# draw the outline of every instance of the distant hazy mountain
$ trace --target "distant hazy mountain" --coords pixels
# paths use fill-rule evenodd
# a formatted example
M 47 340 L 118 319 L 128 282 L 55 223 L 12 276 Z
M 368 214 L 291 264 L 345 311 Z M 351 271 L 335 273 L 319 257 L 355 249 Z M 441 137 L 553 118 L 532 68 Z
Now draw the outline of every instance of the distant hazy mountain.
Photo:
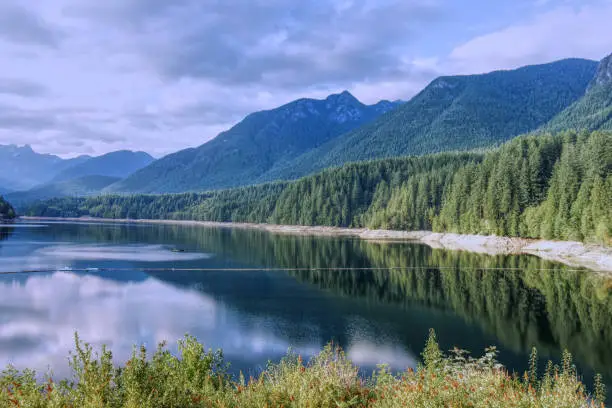
M 14 145 L 0 145 L 0 192 L 26 191 L 35 188 L 41 187 L 50 182 L 63 181 L 90 175 L 97 175 L 122 178 L 151 163 L 154 159 L 146 153 L 141 152 L 121 151 L 109 153 L 99 157 L 81 156 L 70 159 L 63 159 L 54 155 L 36 153 L 28 144 L 22 147 Z
M 54 176 L 68 167 L 82 163 L 91 158 L 88 156 L 80 156 L 76 158 L 65 160 L 57 156 L 46 154 L 35 153 L 29 145 L 21 147 L 14 145 L 0 145 L 0 186 L 7 190 L 25 190 L 51 180 Z
M 590 84 L 585 95 L 558 115 L 549 123 L 543 129 L 550 131 L 556 131 L 565 129 L 590 130 L 612 130 L 612 54 L 601 61 L 598 67 L 597 72 Z
M 275 169 L 264 176 L 265 180 L 289 179 L 305 175 L 320 169 L 353 161 L 405 155 L 417 155 L 445 151 L 485 148 L 497 145 L 513 137 L 536 129 L 548 121 L 583 95 L 597 68 L 597 62 L 580 59 L 568 59 L 547 64 L 477 75 L 439 77 L 416 96 L 396 109 L 363 126 L 303 155 L 284 167 Z
M 293 159 L 332 140 L 342 134 L 371 121 L 397 106 L 398 102 L 383 101 L 371 106 L 364 105 L 347 91 L 335 94 L 323 100 L 301 99 L 275 109 L 253 113 L 236 125 L 200 147 L 183 150 L 160 159 L 124 180 L 110 187 L 108 191 L 131 192 L 174 192 L 223 188 L 250 184 L 258 181 L 263 174 L 277 166 L 291 163 Z
M 70 167 L 62 171 L 51 180 L 54 182 L 64 181 L 81 177 L 94 175 L 121 178 L 125 178 L 136 171 L 152 163 L 155 159 L 145 152 L 136 152 L 124 150 L 112 152 L 101 156 L 92 158 L 82 163 Z
M 95 175 L 91 175 L 64 181 L 53 182 L 37 187 L 33 188 L 27 191 L 15 192 L 5 195 L 6 199 L 11 202 L 14 206 L 19 207 L 37 200 L 44 200 L 52 198 L 75 196 L 86 196 L 100 193 L 102 189 L 120 180 L 120 178 L 114 177 Z
M 0 179 L 0 195 L 3 195 L 11 192 L 14 191 L 4 186 L 8 185 L 12 184 L 12 183 L 1 178 Z

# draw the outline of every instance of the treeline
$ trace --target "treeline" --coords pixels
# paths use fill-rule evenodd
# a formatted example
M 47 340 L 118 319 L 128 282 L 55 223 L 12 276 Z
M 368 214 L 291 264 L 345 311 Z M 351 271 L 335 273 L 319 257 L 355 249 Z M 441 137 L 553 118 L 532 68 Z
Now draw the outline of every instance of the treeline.
M 383 191 L 401 187 L 406 181 L 414 178 L 435 176 L 450 181 L 452 174 L 467 164 L 480 162 L 484 156 L 480 154 L 463 153 L 459 154 L 448 153 L 429 156 L 382 160 L 350 164 L 292 182 L 266 184 L 241 188 L 208 192 L 158 195 L 107 195 L 85 198 L 59 198 L 38 202 L 23 210 L 25 215 L 59 217 L 76 217 L 87 216 L 109 218 L 197 220 L 228 222 L 246 222 L 312 225 L 349 226 L 359 227 L 368 222 L 370 208 Z M 442 200 L 441 188 L 436 201 Z
M 0 221 L 5 220 L 11 220 L 15 218 L 16 214 L 14 209 L 1 195 L 0 197 Z
M 229 222 L 268 222 L 282 224 L 318 225 L 414 230 L 419 229 L 553 239 L 611 242 L 612 226 L 612 132 L 566 132 L 556 135 L 532 135 L 516 138 L 494 151 L 485 154 L 451 153 L 349 164 L 292 182 L 271 184 L 205 193 L 152 196 L 140 195 L 58 199 L 37 203 L 25 211 L 28 215 L 49 216 L 93 216 L 111 218 L 144 218 L 187 219 Z
M 432 223 L 436 231 L 453 231 L 463 233 L 473 233 L 546 238 L 554 239 L 610 242 L 612 226 L 612 133 L 580 133 L 568 132 L 557 136 L 544 135 L 517 138 L 500 149 L 488 155 L 482 163 L 476 166 L 465 166 L 455 175 L 451 188 L 447 190 L 442 209 Z

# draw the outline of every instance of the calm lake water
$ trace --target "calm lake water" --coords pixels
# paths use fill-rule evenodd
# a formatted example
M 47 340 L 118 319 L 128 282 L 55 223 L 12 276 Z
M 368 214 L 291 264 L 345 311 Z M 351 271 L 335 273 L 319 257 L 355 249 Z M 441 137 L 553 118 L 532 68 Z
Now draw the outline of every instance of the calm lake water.
M 94 345 L 109 344 L 118 362 L 128 359 L 134 344 L 145 344 L 151 348 L 164 339 L 173 347 L 188 332 L 213 349 L 222 348 L 234 372 L 258 373 L 269 360 L 279 360 L 290 348 L 308 358 L 332 340 L 343 347 L 350 358 L 367 372 L 384 362 L 397 371 L 416 366 L 430 327 L 436 330 L 443 349 L 464 348 L 479 356 L 486 346 L 498 345 L 501 361 L 513 370 L 525 370 L 530 349 L 537 346 L 543 367 L 547 359 L 557 359 L 566 347 L 573 355 L 588 384 L 596 371 L 602 373 L 609 384 L 612 377 L 612 282 L 587 271 L 579 271 L 528 256 L 490 256 L 432 249 L 421 245 L 401 243 L 372 243 L 346 238 L 281 236 L 255 231 L 176 226 L 67 223 L 39 223 L 0 227 L 0 272 L 51 270 L 43 273 L 0 274 L 0 366 L 12 364 L 19 368 L 52 369 L 56 376 L 68 376 L 67 357 L 73 346 L 74 332 Z M 158 271 L 162 268 L 246 268 L 250 271 Z M 290 268 L 392 268 L 396 270 L 324 270 L 294 271 Z M 114 268 L 122 271 L 73 271 L 82 268 Z

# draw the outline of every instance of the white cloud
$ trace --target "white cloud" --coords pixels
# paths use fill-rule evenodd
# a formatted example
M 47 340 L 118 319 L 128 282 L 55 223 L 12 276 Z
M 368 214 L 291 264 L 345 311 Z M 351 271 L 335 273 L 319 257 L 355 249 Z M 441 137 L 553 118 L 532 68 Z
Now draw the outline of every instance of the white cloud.
M 606 5 L 587 5 L 580 7 L 562 6 L 540 14 L 527 22 L 510 26 L 502 30 L 477 37 L 455 48 L 451 53 L 448 61 L 454 73 L 476 73 L 517 67 L 531 64 L 544 63 L 564 58 L 577 57 L 599 60 L 612 52 L 612 36 L 610 32 L 610 23 L 612 19 L 612 4 Z
M 389 81 L 407 83 L 422 82 L 415 67 L 403 67 L 402 53 L 396 53 L 417 38 L 415 32 L 422 23 L 437 19 L 437 6 L 431 0 L 371 2 L 367 0 L 346 1 L 340 6 L 332 0 L 315 3 L 297 3 L 252 1 L 220 2 L 141 0 L 111 0 L 99 3 L 82 0 L 40 0 L 35 7 L 13 0 L 4 0 L 5 8 L 20 18 L 0 29 L 0 53 L 6 56 L 0 66 L 0 86 L 0 103 L 11 106 L 11 119 L 0 124 L 0 143 L 30 143 L 35 150 L 69 156 L 85 153 L 103 153 L 121 148 L 145 150 L 157 156 L 203 143 L 253 111 L 272 108 L 301 97 L 323 97 L 346 88 L 355 88 L 361 83 L 375 84 Z M 364 92 L 364 97 L 372 102 L 384 96 Z M 382 19 L 390 23 L 382 26 L 378 22 Z
M 346 88 L 368 104 L 381 99 L 408 99 L 439 74 L 473 73 L 574 56 L 600 58 L 612 51 L 612 37 L 608 33 L 608 21 L 612 19 L 612 3 L 596 0 L 581 5 L 577 0 L 552 0 L 538 5 L 538 0 L 519 0 L 513 7 L 477 0 L 462 2 L 460 7 L 447 0 L 385 1 L 357 0 L 286 3 L 282 1 L 240 0 L 233 2 L 204 2 L 196 0 L 110 0 L 98 3 L 87 0 L 40 0 L 34 5 L 16 0 L 0 0 L 4 19 L 11 13 L 11 22 L 0 26 L 0 54 L 4 55 L 0 69 L 0 143 L 30 143 L 35 150 L 69 156 L 85 153 L 99 154 L 118 149 L 146 150 L 157 156 L 203 143 L 254 111 L 272 108 L 301 97 L 323 97 Z M 504 26 L 508 28 L 486 34 L 483 30 Z M 458 46 L 476 31 L 482 34 Z

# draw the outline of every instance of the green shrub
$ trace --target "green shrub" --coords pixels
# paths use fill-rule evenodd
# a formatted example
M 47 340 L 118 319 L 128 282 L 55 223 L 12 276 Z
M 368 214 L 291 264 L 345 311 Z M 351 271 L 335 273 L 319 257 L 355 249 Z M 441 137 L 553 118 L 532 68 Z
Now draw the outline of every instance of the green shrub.
M 299 355 L 290 353 L 277 364 L 272 364 L 256 378 L 245 379 L 241 374 L 237 380 L 229 375 L 221 351 L 213 352 L 189 336 L 179 342 L 179 356 L 173 356 L 162 343 L 149 359 L 145 347 L 135 348 L 132 357 L 121 367 L 113 366 L 111 352 L 104 347 L 98 354 L 75 335 L 75 348 L 70 363 L 74 378 L 57 383 L 50 377 L 37 382 L 35 373 L 29 369 L 21 372 L 9 367 L 0 376 L 0 407 L 56 408 L 65 407 L 93 408 L 112 407 L 141 408 L 242 407 L 524 407 L 603 407 L 604 389 L 601 377 L 596 376 L 594 395 L 588 395 L 578 378 L 569 353 L 564 352 L 561 367 L 549 363 L 543 375 L 539 376 L 534 362 L 522 378 L 510 374 L 496 360 L 497 349 L 489 348 L 481 358 L 470 358 L 464 350 L 454 350 L 445 355 L 440 349 L 432 330 L 423 355 L 425 363 L 398 376 L 391 374 L 386 366 L 381 366 L 368 378 L 360 377 L 358 368 L 351 363 L 340 348 L 329 345 L 306 364 Z

